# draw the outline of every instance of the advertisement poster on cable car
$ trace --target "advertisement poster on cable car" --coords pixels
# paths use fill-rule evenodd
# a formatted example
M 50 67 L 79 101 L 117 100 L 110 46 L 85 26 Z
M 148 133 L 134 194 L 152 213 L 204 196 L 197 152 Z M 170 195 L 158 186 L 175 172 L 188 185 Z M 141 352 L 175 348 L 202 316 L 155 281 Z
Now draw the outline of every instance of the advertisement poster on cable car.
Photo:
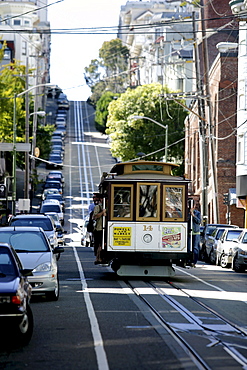
M 131 246 L 131 232 L 132 228 L 130 227 L 126 227 L 120 226 L 122 227 L 114 227 L 113 230 L 113 246 Z
M 181 249 L 182 245 L 182 231 L 181 226 L 164 226 L 166 227 L 162 227 L 162 248 L 165 249 Z

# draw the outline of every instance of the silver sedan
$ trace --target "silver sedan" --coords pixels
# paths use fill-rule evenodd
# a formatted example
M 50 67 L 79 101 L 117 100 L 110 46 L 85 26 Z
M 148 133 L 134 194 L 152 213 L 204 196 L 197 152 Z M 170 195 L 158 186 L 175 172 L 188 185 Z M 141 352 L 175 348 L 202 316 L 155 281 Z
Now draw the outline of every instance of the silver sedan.
M 25 269 L 31 269 L 33 275 L 28 277 L 29 282 L 32 287 L 32 293 L 37 294 L 46 295 L 47 298 L 51 300 L 57 300 L 59 297 L 59 287 L 57 263 L 56 254 L 60 253 L 65 250 L 61 247 L 57 247 L 53 249 L 52 248 L 45 233 L 42 228 L 34 227 L 13 227 L 4 227 L 0 228 L 0 242 L 9 243 L 16 251 Z

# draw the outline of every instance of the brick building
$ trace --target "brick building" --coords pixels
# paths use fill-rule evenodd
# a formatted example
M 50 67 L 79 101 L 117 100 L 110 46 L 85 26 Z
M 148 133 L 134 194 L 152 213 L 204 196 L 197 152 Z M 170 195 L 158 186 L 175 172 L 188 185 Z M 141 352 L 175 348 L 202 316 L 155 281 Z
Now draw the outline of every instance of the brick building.
M 203 99 L 194 101 L 191 109 L 197 114 L 191 113 L 187 118 L 185 124 L 185 175 L 192 180 L 190 191 L 190 195 L 200 200 L 204 220 L 209 223 L 229 223 L 238 225 L 242 227 L 244 223 L 244 210 L 236 207 L 236 198 L 234 198 L 234 190 L 236 186 L 236 158 L 237 96 L 238 63 L 237 52 L 219 53 L 216 45 L 220 42 L 236 42 L 238 37 L 237 25 L 233 19 L 229 18 L 231 11 L 228 0 L 213 3 L 205 1 L 201 16 L 205 21 L 206 49 L 201 37 L 199 48 L 199 57 L 200 61 L 199 78 L 203 86 L 202 93 Z M 224 205 L 224 196 L 228 192 L 230 200 Z M 198 39 L 202 35 L 200 31 L 204 26 L 199 26 Z M 208 60 L 203 56 L 206 51 Z

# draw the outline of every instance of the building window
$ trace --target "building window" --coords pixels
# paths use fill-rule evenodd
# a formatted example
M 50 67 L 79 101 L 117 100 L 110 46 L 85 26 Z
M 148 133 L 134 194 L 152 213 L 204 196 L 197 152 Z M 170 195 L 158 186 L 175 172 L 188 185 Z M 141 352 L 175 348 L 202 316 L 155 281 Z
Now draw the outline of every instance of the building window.
M 239 95 L 239 109 L 245 109 L 245 96 L 246 95 L 243 94 Z
M 22 55 L 27 55 L 27 42 L 26 41 L 22 41 Z
M 244 164 L 244 135 L 239 135 L 237 138 L 237 164 Z
M 183 89 L 184 83 L 184 79 L 182 78 L 178 78 L 176 81 L 176 90 L 178 90 L 182 92 L 184 91 L 184 87 Z
M 13 24 L 15 26 L 20 26 L 21 24 L 21 20 L 19 19 L 14 19 Z
M 5 48 L 4 53 L 3 59 L 6 60 L 11 60 L 11 50 L 9 48 Z

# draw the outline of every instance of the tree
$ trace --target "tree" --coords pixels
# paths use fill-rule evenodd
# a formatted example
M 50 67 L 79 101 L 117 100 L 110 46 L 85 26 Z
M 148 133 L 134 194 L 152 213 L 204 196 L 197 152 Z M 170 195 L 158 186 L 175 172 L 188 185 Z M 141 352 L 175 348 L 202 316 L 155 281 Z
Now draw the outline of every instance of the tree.
M 103 133 L 105 133 L 107 120 L 108 116 L 108 107 L 111 101 L 118 98 L 120 94 L 115 94 L 110 91 L 106 91 L 108 92 L 103 93 L 100 98 L 97 102 L 96 107 L 95 121 L 97 130 Z
M 119 157 L 124 161 L 136 158 L 139 152 L 143 152 L 148 156 L 144 159 L 153 160 L 160 160 L 164 154 L 164 150 L 158 151 L 160 149 L 165 147 L 165 136 L 166 132 L 159 126 L 146 119 L 130 120 L 131 116 L 136 115 L 142 115 L 151 118 L 164 125 L 168 125 L 168 159 L 171 161 L 181 163 L 183 159 L 184 151 L 184 122 L 187 112 L 177 103 L 171 100 L 166 101 L 162 95 L 170 92 L 167 87 L 162 87 L 159 83 L 140 86 L 133 90 L 129 89 L 116 100 L 109 104 L 109 112 L 106 133 L 110 135 L 111 143 L 111 152 L 114 157 Z
M 129 51 L 127 47 L 123 45 L 121 40 L 117 38 L 103 43 L 99 51 L 99 59 L 93 59 L 88 67 L 85 68 L 85 73 L 84 75 L 86 82 L 91 89 L 92 93 L 90 100 L 94 106 L 97 101 L 103 92 L 107 90 L 117 93 L 123 91 L 123 86 L 126 80 L 127 76 L 126 72 L 128 68 L 128 59 Z
M 17 61 L 14 62 L 3 66 L 1 70 L 0 79 L 0 142 L 13 143 L 13 128 L 14 106 L 14 96 L 26 90 L 25 79 L 23 77 L 26 73 L 26 66 L 22 65 Z M 25 95 L 16 98 L 16 120 L 17 124 L 16 131 L 16 143 L 23 143 L 26 141 L 25 132 L 25 119 L 26 115 L 25 106 Z M 49 145 L 52 127 L 49 131 L 50 135 L 40 136 L 37 133 L 37 144 L 40 149 L 40 153 L 45 152 Z M 6 166 L 7 171 L 11 173 L 12 167 L 12 152 L 5 152 Z M 17 152 L 17 166 L 23 170 L 25 161 L 24 156 L 25 156 L 24 152 Z M 33 95 L 30 94 L 30 112 L 33 112 L 33 103 L 32 99 Z M 30 123 L 30 133 L 32 132 L 32 117 Z M 38 132 L 43 130 L 39 125 L 39 120 L 38 123 Z M 1 48 L 0 53 L 0 60 L 3 54 Z M 33 70 L 29 70 L 28 73 L 32 74 Z M 30 141 L 31 143 L 32 137 L 30 134 Z

